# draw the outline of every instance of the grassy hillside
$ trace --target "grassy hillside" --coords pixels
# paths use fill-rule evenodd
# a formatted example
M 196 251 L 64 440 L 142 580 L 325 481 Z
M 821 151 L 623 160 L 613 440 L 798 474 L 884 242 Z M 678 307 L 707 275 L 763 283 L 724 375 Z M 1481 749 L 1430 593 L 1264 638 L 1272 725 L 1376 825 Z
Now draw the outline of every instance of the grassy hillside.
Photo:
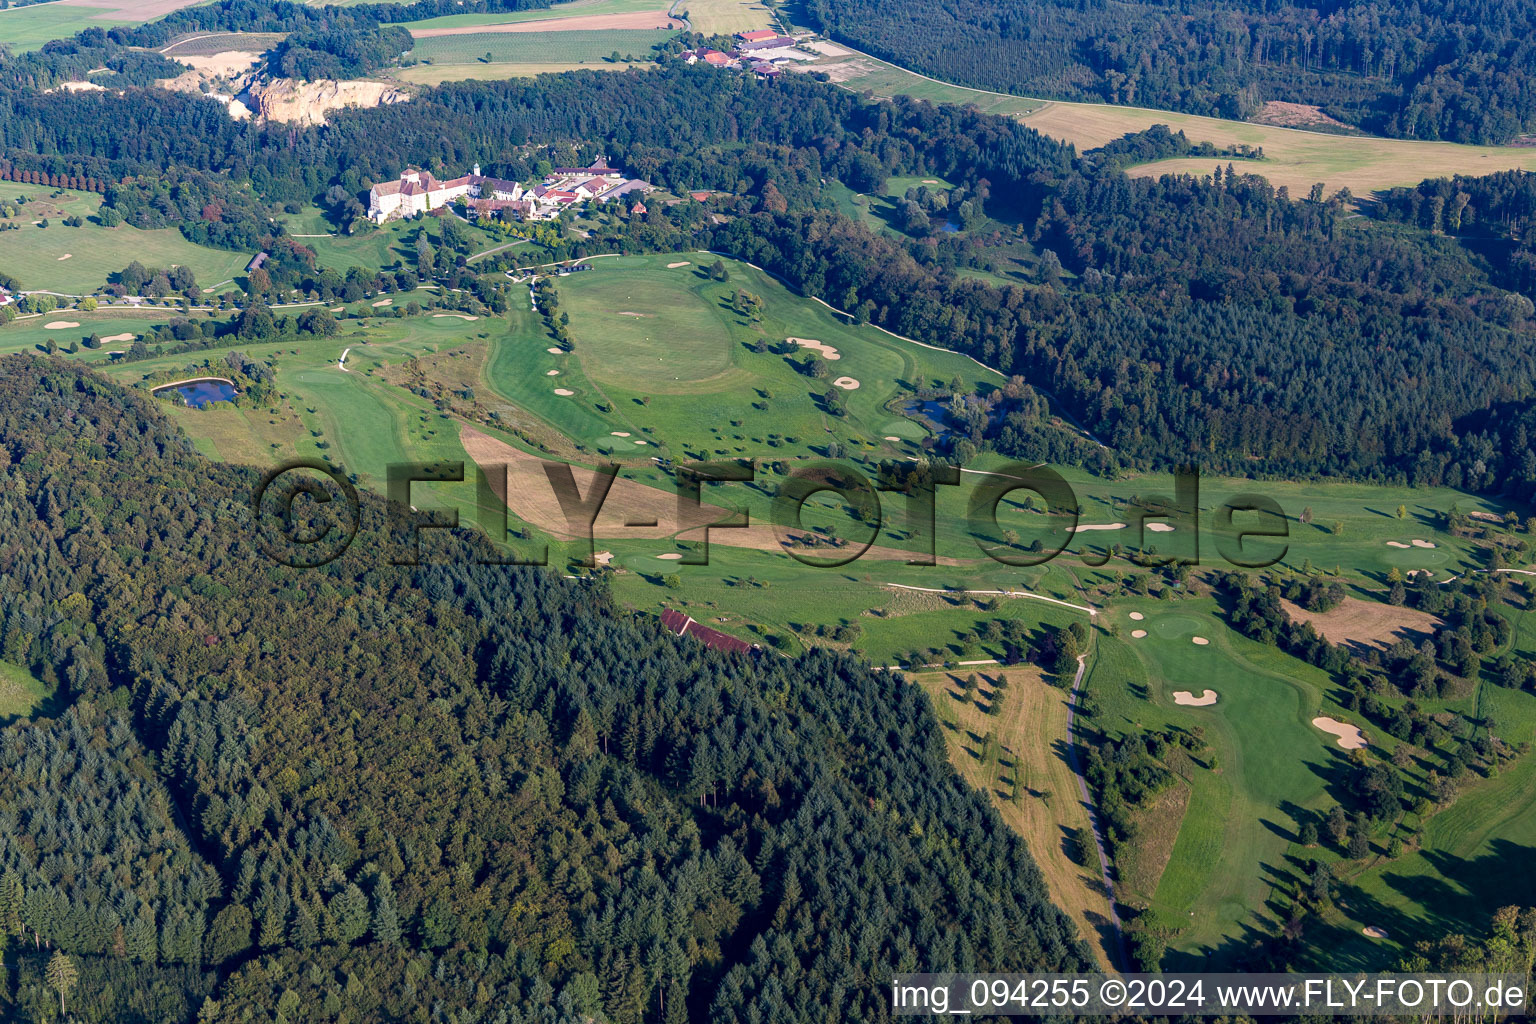
M 135 259 L 148 267 L 167 268 L 182 265 L 190 267 L 203 289 L 221 285 L 232 287 L 253 254 L 209 248 L 189 242 L 177 228 L 142 230 L 125 224 L 106 229 L 94 220 L 102 199 L 92 193 L 5 182 L 0 184 L 0 212 L 14 207 L 16 215 L 0 219 L 0 223 L 17 225 L 17 230 L 0 230 L 0 272 L 13 276 L 28 290 L 48 290 L 71 294 L 88 294 L 107 284 L 110 277 Z M 63 219 L 74 215 L 86 219 L 81 227 L 65 227 Z M 16 201 L 26 196 L 25 205 Z

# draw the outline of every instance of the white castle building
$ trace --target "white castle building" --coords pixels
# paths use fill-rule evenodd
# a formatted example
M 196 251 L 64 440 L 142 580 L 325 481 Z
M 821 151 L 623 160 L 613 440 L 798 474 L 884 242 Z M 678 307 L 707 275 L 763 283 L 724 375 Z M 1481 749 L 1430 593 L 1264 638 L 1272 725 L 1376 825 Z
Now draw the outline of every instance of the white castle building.
M 519 183 L 484 177 L 477 163 L 470 174 L 446 181 L 439 181 L 429 172 L 407 168 L 398 181 L 374 185 L 370 190 L 368 217 L 378 223 L 397 217 L 408 217 L 442 207 L 461 196 L 516 202 L 522 199 L 524 191 Z
M 377 223 L 412 216 L 441 208 L 464 196 L 476 215 L 485 216 L 508 208 L 525 219 L 538 220 L 553 218 L 565 207 L 584 200 L 617 198 L 632 192 L 646 193 L 652 189 L 647 182 L 627 179 L 600 159 L 594 166 L 583 168 L 559 168 L 542 184 L 526 190 L 520 183 L 482 176 L 478 162 L 470 174 L 442 182 L 428 172 L 408 167 L 398 181 L 376 184 L 370 189 L 368 217 Z

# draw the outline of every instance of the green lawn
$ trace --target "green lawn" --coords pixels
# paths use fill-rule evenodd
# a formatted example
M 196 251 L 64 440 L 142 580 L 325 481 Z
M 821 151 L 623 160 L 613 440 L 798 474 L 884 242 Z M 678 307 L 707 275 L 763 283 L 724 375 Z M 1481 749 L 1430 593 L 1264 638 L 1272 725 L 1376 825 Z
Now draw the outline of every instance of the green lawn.
M 48 699 L 50 692 L 49 688 L 24 668 L 5 661 L 0 661 L 0 723 L 30 715 Z
M 126 225 L 108 229 L 88 219 L 79 227 L 64 226 L 65 216 L 95 217 L 102 199 L 91 193 L 6 182 L 0 184 L 0 210 L 14 206 L 17 215 L 0 221 L 18 225 L 17 230 L 0 230 L 0 271 L 15 277 L 26 290 L 48 290 L 71 294 L 90 294 L 108 283 L 108 278 L 136 259 L 147 267 L 166 268 L 184 264 L 192 269 L 199 285 L 205 288 L 240 277 L 252 254 L 211 248 L 190 243 L 177 228 L 142 230 Z M 19 196 L 28 196 L 27 204 L 15 205 Z M 47 228 L 37 225 L 46 218 Z
M 634 30 L 614 29 L 551 32 L 481 33 L 429 37 L 417 40 L 413 54 L 416 59 L 436 64 L 561 63 L 601 62 L 617 51 L 622 56 L 651 56 L 652 47 L 670 39 L 675 33 L 664 30 Z
M 714 282 L 700 268 L 714 257 L 687 253 L 592 260 L 593 269 L 558 279 L 561 308 L 570 315 L 574 352 L 551 354 L 552 341 L 534 318 L 513 319 L 513 329 L 500 336 L 488 372 L 489 386 L 573 439 L 601 449 L 617 447 L 610 433 L 619 429 L 652 440 L 678 458 L 689 452 L 711 457 L 780 457 L 821 453 L 834 440 L 863 452 L 893 454 L 906 451 L 906 439 L 923 437 L 923 430 L 890 407 L 920 383 L 946 382 L 957 376 L 973 384 L 1003 382 L 967 358 L 898 341 L 872 327 L 856 327 L 746 265 L 729 261 L 730 281 Z M 817 341 L 836 349 L 839 359 L 826 361 L 828 378 L 817 381 L 797 370 L 811 350 L 797 348 L 789 355 L 752 351 L 759 341 L 775 347 L 791 336 Z M 763 315 L 760 324 L 730 308 L 738 288 L 762 297 Z M 842 391 L 847 415 L 831 415 L 821 399 L 841 377 L 859 382 L 857 389 Z M 556 387 L 575 393 L 556 396 Z
M 298 213 L 286 215 L 284 219 L 289 231 L 299 235 L 322 235 L 328 237 L 303 237 L 296 240 L 314 251 L 321 266 L 344 272 L 355 265 L 373 271 L 399 266 L 416 267 L 416 239 L 425 230 L 434 248 L 438 248 L 439 233 L 432 219 L 394 220 L 376 228 L 366 223 L 358 233 L 349 236 L 338 234 L 318 207 L 308 206 Z M 499 234 L 469 225 L 466 230 L 478 253 L 507 243 L 507 239 Z

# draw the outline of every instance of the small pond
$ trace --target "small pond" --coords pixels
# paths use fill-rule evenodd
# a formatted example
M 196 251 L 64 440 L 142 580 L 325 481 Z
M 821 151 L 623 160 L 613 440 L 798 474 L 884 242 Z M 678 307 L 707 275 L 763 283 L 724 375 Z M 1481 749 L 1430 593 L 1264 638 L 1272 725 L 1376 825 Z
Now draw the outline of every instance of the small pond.
M 180 395 L 185 405 L 195 408 L 202 408 L 213 402 L 232 402 L 238 393 L 230 382 L 219 378 L 205 378 L 185 381 L 155 389 L 153 393 L 157 396 L 163 396 L 166 391 L 173 390 Z

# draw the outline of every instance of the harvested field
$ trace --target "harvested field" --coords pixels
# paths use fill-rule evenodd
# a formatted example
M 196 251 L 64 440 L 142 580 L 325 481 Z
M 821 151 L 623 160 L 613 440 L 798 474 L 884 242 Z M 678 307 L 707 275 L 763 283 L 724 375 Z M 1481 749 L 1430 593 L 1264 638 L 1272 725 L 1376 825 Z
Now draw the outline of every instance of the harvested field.
M 1339 606 L 1326 613 L 1311 612 L 1289 601 L 1282 600 L 1282 607 L 1293 621 L 1309 623 L 1331 643 L 1356 645 L 1384 649 L 1402 639 L 1419 640 L 1432 634 L 1443 623 L 1438 617 L 1415 609 L 1350 597 L 1346 597 Z
M 59 7 L 76 7 L 93 9 L 102 12 L 92 14 L 91 18 L 115 21 L 150 21 L 185 7 L 191 6 L 201 0 L 114 0 L 58 0 Z

